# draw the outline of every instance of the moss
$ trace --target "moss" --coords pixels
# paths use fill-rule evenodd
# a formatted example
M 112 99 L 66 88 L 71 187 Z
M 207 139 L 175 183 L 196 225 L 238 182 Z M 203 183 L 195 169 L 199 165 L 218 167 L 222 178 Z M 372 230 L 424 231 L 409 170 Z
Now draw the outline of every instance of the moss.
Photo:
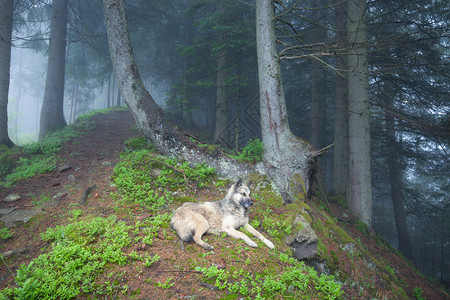
M 131 138 L 126 141 L 125 142 L 125 146 L 127 150 L 131 151 L 138 150 L 147 149 L 149 150 L 153 148 L 152 144 L 144 137 L 142 135 L 141 137 Z
M 354 243 L 356 242 L 350 237 L 346 231 L 334 223 L 333 223 L 332 227 L 333 227 L 332 229 L 338 236 L 341 242 L 341 244 Z
M 295 233 L 303 229 L 304 228 L 303 223 L 300 222 L 296 224 L 295 225 L 293 228 L 293 233 Z
M 283 201 L 280 195 L 276 194 L 272 189 L 269 189 L 265 188 L 261 190 L 261 194 L 260 194 L 262 202 L 263 202 L 267 205 L 272 206 L 278 206 L 282 205 Z
M 201 144 L 199 144 L 199 145 L 207 154 L 211 155 L 217 151 L 218 148 L 220 152 L 220 146 L 218 145 Z
M 306 211 L 302 211 L 300 214 L 311 224 L 312 224 L 313 220 L 311 215 Z
M 336 203 L 341 206 L 347 208 L 348 206 L 348 201 L 347 197 L 341 195 L 339 196 L 333 196 L 330 198 L 332 202 Z
M 339 265 L 340 261 L 335 251 L 331 250 L 330 252 L 330 256 L 331 260 L 328 260 L 329 266 L 333 271 L 339 268 Z
M 268 181 L 266 176 L 261 174 L 258 172 L 251 172 L 249 176 L 248 181 L 252 181 L 254 182 L 252 183 L 257 185 Z
M 319 221 L 317 222 L 312 223 L 312 228 L 317 232 L 321 232 L 325 237 L 329 237 L 328 230 L 326 230 L 324 224 L 320 221 Z
M 345 230 L 335 223 L 333 219 L 327 216 L 326 224 L 327 224 L 331 231 L 337 235 L 341 244 L 354 243 L 355 245 L 355 242 L 353 238 L 351 238 Z
M 321 242 L 320 238 L 317 244 L 318 250 L 318 255 L 324 259 L 329 260 L 328 255 L 328 251 L 327 247 Z
M 366 235 L 371 233 L 370 232 L 370 231 L 368 227 L 365 223 L 361 221 L 357 221 L 356 226 L 356 227 L 361 233 Z
M 392 292 L 395 294 L 397 299 L 409 299 L 408 295 L 406 293 L 403 288 L 399 286 L 396 284 L 392 284 L 391 287 Z
M 299 174 L 295 174 L 291 180 L 289 184 L 290 187 L 293 192 L 294 190 L 295 195 L 298 200 L 303 201 L 307 200 L 307 194 L 306 185 L 301 175 Z

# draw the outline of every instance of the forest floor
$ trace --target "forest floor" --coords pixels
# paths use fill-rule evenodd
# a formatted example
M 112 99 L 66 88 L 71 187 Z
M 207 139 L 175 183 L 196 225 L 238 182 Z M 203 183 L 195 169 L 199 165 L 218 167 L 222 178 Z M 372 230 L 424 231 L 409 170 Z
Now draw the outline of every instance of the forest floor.
M 115 165 L 121 161 L 120 155 L 125 149 L 125 140 L 140 136 L 130 112 L 124 111 L 114 111 L 110 113 L 98 115 L 93 118 L 95 126 L 86 134 L 66 143 L 59 154 L 59 168 L 49 173 L 39 175 L 10 187 L 0 189 L 0 209 L 13 208 L 17 210 L 27 210 L 38 209 L 38 214 L 26 223 L 11 228 L 12 239 L 0 239 L 0 252 L 4 257 L 0 264 L 0 291 L 6 288 L 15 286 L 14 278 L 21 265 L 27 265 L 33 260 L 50 249 L 50 242 L 39 237 L 48 229 L 74 222 L 88 216 L 99 216 L 105 218 L 114 215 L 119 220 L 128 224 L 154 216 L 140 209 L 138 204 L 120 202 L 112 196 L 118 193 L 118 189 L 112 182 Z M 101 282 L 114 281 L 118 291 L 110 291 L 107 298 L 164 299 L 216 299 L 225 297 L 228 293 L 219 289 L 212 283 L 205 282 L 204 276 L 195 268 L 196 264 L 204 267 L 215 266 L 219 269 L 233 269 L 239 264 L 251 266 L 245 271 L 258 273 L 260 268 L 276 267 L 250 261 L 262 260 L 271 255 L 269 251 L 262 243 L 258 243 L 258 248 L 250 249 L 241 246 L 242 242 L 229 237 L 217 236 L 208 236 L 209 243 L 215 245 L 215 252 L 207 252 L 192 243 L 181 248 L 178 238 L 169 228 L 161 228 L 157 233 L 150 246 L 140 241 L 126 248 L 129 254 L 159 256 L 159 260 L 150 267 L 143 267 L 144 262 L 137 260 L 115 265 L 115 275 L 102 274 L 97 280 Z M 418 295 L 427 299 L 449 299 L 448 294 L 431 281 L 417 272 L 403 259 L 372 234 L 362 234 L 350 221 L 340 224 L 354 240 L 360 241 L 364 248 L 380 261 L 391 268 L 391 273 L 401 284 L 409 299 L 419 299 Z M 381 299 L 402 298 L 401 294 L 394 294 L 387 280 L 371 279 L 373 283 L 370 294 L 360 292 L 364 287 L 343 283 L 344 299 L 357 299 L 366 298 L 369 294 Z M 199 201 L 208 201 L 220 199 L 226 194 L 227 186 L 218 187 L 211 184 L 190 194 Z M 338 220 L 351 220 L 350 213 L 342 206 L 330 204 L 329 208 Z M 350 264 L 347 271 L 354 278 L 368 276 L 364 270 L 356 270 L 360 265 Z M 2 201 L 10 194 L 20 194 L 20 199 L 12 202 Z M 96 298 L 95 291 L 87 294 L 81 294 L 81 298 Z M 93 189 L 86 201 L 81 200 L 89 188 Z M 344 259 L 337 248 L 334 254 L 344 263 Z M 317 198 L 310 200 L 313 207 L 319 207 Z M 325 239 L 326 233 L 318 233 L 319 237 Z M 173 210 L 178 204 L 174 203 L 168 210 Z M 316 211 L 316 217 L 320 217 L 322 213 Z M 287 251 L 288 246 L 278 246 Z M 329 244 L 327 248 L 332 249 L 333 245 Z

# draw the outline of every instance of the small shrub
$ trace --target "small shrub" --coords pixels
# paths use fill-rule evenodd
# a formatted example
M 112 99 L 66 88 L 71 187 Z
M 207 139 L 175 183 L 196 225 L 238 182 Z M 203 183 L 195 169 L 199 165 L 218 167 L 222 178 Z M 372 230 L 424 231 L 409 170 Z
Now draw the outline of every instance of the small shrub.
M 141 136 L 141 137 L 132 138 L 125 141 L 125 147 L 128 152 L 130 152 L 138 150 L 145 150 L 143 149 L 150 150 L 154 150 L 154 147 L 152 143 L 148 141 L 145 137 Z
M 0 228 L 0 239 L 8 239 L 13 237 L 13 236 L 10 231 L 9 228 Z
M 238 155 L 229 155 L 232 157 L 240 161 L 244 162 L 255 163 L 261 161 L 263 157 L 263 143 L 257 138 L 256 138 L 252 140 L 249 140 L 247 144 L 241 151 Z
M 11 172 L 15 165 L 15 161 L 13 151 L 5 145 L 0 145 L 0 179 L 4 178 L 7 174 Z
M 4 186 L 8 187 L 12 186 L 19 181 L 27 179 L 39 174 L 50 172 L 56 168 L 57 159 L 55 155 L 52 155 L 47 157 L 40 155 L 32 156 L 28 158 L 20 158 L 15 169 L 13 173 L 7 175 L 5 181 Z
M 155 286 L 160 287 L 164 289 L 167 289 L 173 286 L 174 284 L 173 280 L 171 277 L 169 278 L 163 283 L 159 282 L 155 284 L 157 285 Z
M 422 288 L 418 287 L 414 287 L 413 291 L 412 292 L 412 297 L 413 295 L 414 299 L 420 300 L 424 300 L 426 299 L 422 294 L 423 292 Z
M 156 255 L 152 256 L 146 255 L 146 257 L 144 257 L 144 266 L 149 268 L 150 267 L 156 262 L 159 261 L 160 257 L 157 253 Z

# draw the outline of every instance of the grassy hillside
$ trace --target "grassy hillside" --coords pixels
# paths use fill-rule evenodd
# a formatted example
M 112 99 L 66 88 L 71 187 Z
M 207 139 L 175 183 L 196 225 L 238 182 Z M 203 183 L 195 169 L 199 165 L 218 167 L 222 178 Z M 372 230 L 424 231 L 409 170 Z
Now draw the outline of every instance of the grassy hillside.
M 162 156 L 133 129 L 114 130 L 124 125 L 122 118 L 131 118 L 128 112 L 121 111 L 82 119 L 80 123 L 56 134 L 58 142 L 47 140 L 4 156 L 10 159 L 24 157 L 11 165 L 1 184 L 6 188 L 1 197 L 15 190 L 28 191 L 33 195 L 19 203 L 24 207 L 45 207 L 42 212 L 30 222 L 15 228 L 5 228 L 0 225 L 1 255 L 0 299 L 61 299 L 78 298 L 167 299 L 176 298 L 199 299 L 357 299 L 365 298 L 392 299 L 444 299 L 449 296 L 419 274 L 391 248 L 361 224 L 354 221 L 345 208 L 345 201 L 339 199 L 340 205 L 331 203 L 325 195 L 283 206 L 281 199 L 262 176 L 255 174 L 250 178 L 256 182 L 251 190 L 254 203 L 250 217 L 253 226 L 275 243 L 275 249 L 271 250 L 258 240 L 258 248 L 250 248 L 242 241 L 226 236 L 207 235 L 204 239 L 214 247 L 214 251 L 206 251 L 195 244 L 182 244 L 168 225 L 174 210 L 183 203 L 216 200 L 224 197 L 232 182 L 218 177 L 214 170 L 203 164 L 193 166 L 177 159 Z M 306 261 L 299 261 L 291 257 L 291 250 L 285 243 L 285 238 L 299 228 L 291 224 L 298 214 L 310 222 L 319 237 L 317 257 Z M 53 206 L 47 205 L 56 193 L 55 184 L 42 187 L 42 180 L 55 179 L 67 194 Z M 122 139 L 123 143 L 117 142 L 120 153 L 106 149 L 107 145 Z M 35 160 L 47 168 L 32 168 L 29 162 Z M 63 173 L 57 170 L 63 165 L 74 166 Z M 75 182 L 67 181 L 67 174 L 72 175 L 77 178 Z M 88 195 L 87 202 L 79 201 L 83 193 Z M 90 149 L 95 155 L 91 159 L 84 149 Z M 25 246 L 28 250 L 8 253 Z M 32 175 L 22 175 L 26 170 Z

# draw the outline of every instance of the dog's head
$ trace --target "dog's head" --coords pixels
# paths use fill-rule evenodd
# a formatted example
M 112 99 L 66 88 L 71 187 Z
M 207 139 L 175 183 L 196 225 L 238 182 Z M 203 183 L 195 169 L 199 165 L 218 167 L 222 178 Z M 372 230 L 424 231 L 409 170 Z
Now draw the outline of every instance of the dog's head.
M 231 186 L 227 194 L 227 198 L 230 199 L 236 203 L 238 203 L 246 208 L 248 208 L 253 205 L 253 201 L 250 197 L 250 190 L 249 188 L 251 184 L 251 181 L 246 184 L 242 184 L 242 179 L 239 179 L 238 181 Z

